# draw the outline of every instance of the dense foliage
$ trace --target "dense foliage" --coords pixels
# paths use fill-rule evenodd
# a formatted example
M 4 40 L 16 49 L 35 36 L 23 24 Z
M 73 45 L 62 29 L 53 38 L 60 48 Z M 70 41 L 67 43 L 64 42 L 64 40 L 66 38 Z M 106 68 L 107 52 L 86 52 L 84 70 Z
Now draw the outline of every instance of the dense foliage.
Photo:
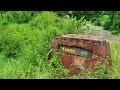
M 103 26 L 104 28 L 112 32 L 112 34 L 119 34 L 120 32 L 120 20 L 119 19 L 120 15 L 120 11 L 56 11 L 61 17 L 65 15 L 70 15 L 71 17 L 76 16 L 77 18 L 78 19 L 79 19 L 84 16 L 86 20 L 90 20 L 97 25 Z
M 54 69 L 51 64 L 48 65 L 47 62 L 47 58 L 49 53 L 51 49 L 52 38 L 60 35 L 63 34 L 78 32 L 80 30 L 73 30 L 77 24 L 76 21 L 77 23 L 76 19 L 72 18 L 68 17 L 70 16 L 65 17 L 62 19 L 52 12 L 42 12 L 34 17 L 26 23 L 18 22 L 20 20 L 13 19 L 16 20 L 15 22 L 9 21 L 7 17 L 3 23 L 3 20 L 0 29 L 0 58 L 2 66 L 1 64 L 0 67 L 1 67 L 0 74 L 0 78 L 53 78 L 57 78 L 55 73 L 57 69 Z M 68 74 L 66 74 L 62 72 L 67 72 L 65 68 L 64 70 L 61 66 L 57 68 L 60 70 L 59 73 L 63 73 L 63 76 Z M 55 56 L 54 60 L 50 60 L 53 61 L 52 63 L 54 63 L 57 56 Z M 21 18 L 22 19 L 26 20 L 27 19 Z M 57 62 L 57 66 L 59 66 Z M 81 21 L 80 19 L 79 23 Z M 6 24 L 4 23 L 7 22 Z
M 79 19 L 77 15 L 75 18 L 74 13 L 72 17 L 71 14 L 73 13 L 67 14 L 65 14 L 60 17 L 58 12 L 51 12 L 43 11 L 38 12 L 32 11 L 3 11 L 1 12 L 0 25 L 0 78 L 68 78 L 68 76 L 69 70 L 65 69 L 63 65 L 62 65 L 58 54 L 54 55 L 54 56 L 50 63 L 48 65 L 47 60 L 48 56 L 51 50 L 51 46 L 52 40 L 53 38 L 63 34 L 67 34 L 76 33 L 76 34 L 80 33 L 85 34 L 89 34 L 90 29 L 82 28 L 85 24 L 89 24 L 92 23 L 97 24 L 95 23 L 99 21 L 100 25 L 104 26 L 105 27 L 109 27 L 111 31 L 115 34 L 119 32 L 119 28 L 118 26 L 114 27 L 115 25 L 119 24 L 119 19 L 118 21 L 119 12 L 118 12 L 118 17 L 116 14 L 115 16 L 111 26 L 109 26 L 110 19 L 110 15 L 102 15 L 102 17 L 100 17 L 95 21 L 88 20 L 88 16 L 87 18 L 83 17 L 84 13 Z M 115 47 L 116 48 L 112 51 L 116 52 L 112 54 L 117 54 L 118 52 L 114 51 L 118 49 Z M 53 67 L 53 63 L 57 67 L 55 68 Z M 96 13 L 98 12 L 93 12 Z M 90 12 L 88 15 L 89 16 Z

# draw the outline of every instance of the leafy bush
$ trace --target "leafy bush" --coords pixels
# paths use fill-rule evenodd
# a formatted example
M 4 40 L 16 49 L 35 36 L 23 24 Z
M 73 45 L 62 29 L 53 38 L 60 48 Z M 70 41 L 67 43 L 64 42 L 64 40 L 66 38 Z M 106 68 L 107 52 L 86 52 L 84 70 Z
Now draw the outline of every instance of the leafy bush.
M 113 23 L 110 27 L 110 32 L 111 30 L 112 34 L 119 34 L 120 32 L 120 19 L 119 15 L 115 15 L 114 20 L 113 18 Z
M 19 12 L 15 12 L 15 18 L 11 11 L 11 13 L 6 13 L 6 16 L 4 14 L 4 18 L 6 17 L 6 21 L 2 21 L 5 22 L 10 22 L 8 23 L 2 23 L 0 29 L 0 78 L 68 78 L 68 74 L 69 70 L 64 69 L 63 65 L 61 64 L 60 59 L 58 54 L 55 54 L 50 63 L 48 65 L 47 61 L 48 55 L 51 49 L 52 39 L 60 35 L 73 33 L 74 34 L 81 34 L 79 33 L 86 34 L 91 34 L 88 32 L 94 29 L 95 28 L 84 28 L 82 27 L 88 23 L 91 24 L 91 21 L 88 21 L 83 17 L 77 21 L 75 16 L 71 18 L 69 15 L 67 15 L 61 18 L 55 14 L 54 12 L 50 12 L 44 11 L 38 14 L 36 14 L 33 18 L 29 18 L 33 16 L 32 15 L 28 16 L 27 12 L 24 12 L 25 14 Z M 53 63 L 55 65 L 55 69 L 53 65 Z
M 6 11 L 8 12 L 4 12 L 3 15 L 3 19 L 6 19 L 8 22 L 13 23 L 26 23 L 30 21 L 34 16 L 36 16 L 37 13 L 36 13 L 32 11 Z
M 99 21 L 102 27 L 103 26 L 105 29 L 109 29 L 110 21 L 110 16 L 108 15 L 102 15 L 99 19 Z
M 4 25 L 8 25 L 10 23 L 5 19 L 0 19 L 0 26 Z

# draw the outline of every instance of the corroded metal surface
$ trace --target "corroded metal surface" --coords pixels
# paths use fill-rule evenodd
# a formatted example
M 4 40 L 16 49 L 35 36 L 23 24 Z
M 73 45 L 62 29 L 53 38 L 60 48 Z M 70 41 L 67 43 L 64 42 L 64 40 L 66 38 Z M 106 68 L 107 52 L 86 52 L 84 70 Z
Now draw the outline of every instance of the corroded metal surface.
M 83 70 L 88 69 L 92 69 L 92 71 L 94 71 L 99 70 L 98 66 L 97 69 L 96 66 L 102 65 L 100 64 L 105 64 L 107 70 L 112 64 L 110 49 L 109 42 L 107 40 L 94 36 L 88 36 L 77 34 L 69 34 L 65 35 L 62 35 L 53 39 L 52 44 L 52 48 L 53 50 L 51 54 L 50 52 L 50 56 L 49 60 L 51 58 L 53 54 L 57 51 L 61 53 L 61 58 L 63 65 L 64 63 L 65 68 L 69 69 L 73 72 L 79 73 Z

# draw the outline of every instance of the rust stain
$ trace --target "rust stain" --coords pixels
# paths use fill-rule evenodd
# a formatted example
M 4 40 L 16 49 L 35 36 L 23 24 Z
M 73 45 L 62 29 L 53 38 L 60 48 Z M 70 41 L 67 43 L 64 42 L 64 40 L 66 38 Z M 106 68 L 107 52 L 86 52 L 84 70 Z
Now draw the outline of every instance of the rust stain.
M 94 36 L 88 36 L 77 34 L 68 34 L 66 35 L 62 35 L 53 39 L 52 42 L 52 47 L 53 51 L 54 52 L 50 53 L 48 60 L 50 60 L 57 50 L 59 50 L 61 59 L 63 64 L 66 67 L 64 68 L 70 69 L 71 73 L 72 72 L 80 73 L 83 69 L 80 68 L 82 67 L 86 69 L 92 69 L 92 71 L 96 71 L 100 69 L 95 67 L 101 65 L 99 64 L 104 64 L 106 67 L 107 70 L 112 64 L 110 48 L 109 42 L 107 40 Z M 84 62 L 87 65 L 85 66 L 84 67 Z M 87 64 L 86 62 L 87 60 Z
M 82 66 L 86 59 L 87 58 L 75 56 L 74 57 L 73 65 L 76 66 Z
M 53 39 L 52 42 L 52 48 L 54 48 L 54 49 L 58 47 L 58 39 Z
M 62 52 L 61 58 L 63 65 L 64 63 L 65 68 L 70 69 L 70 65 L 71 65 L 73 61 L 73 57 L 75 56 L 68 54 L 63 54 Z

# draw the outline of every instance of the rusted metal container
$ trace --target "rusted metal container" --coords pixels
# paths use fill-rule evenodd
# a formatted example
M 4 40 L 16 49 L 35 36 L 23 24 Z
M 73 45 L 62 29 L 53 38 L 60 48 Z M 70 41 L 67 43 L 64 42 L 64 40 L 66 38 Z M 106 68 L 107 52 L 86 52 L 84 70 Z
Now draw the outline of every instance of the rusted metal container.
M 64 64 L 65 68 L 69 69 L 71 72 L 80 73 L 80 72 L 85 70 L 86 69 L 92 69 L 90 70 L 95 71 L 99 70 L 99 65 L 104 64 L 105 66 L 105 70 L 108 70 L 109 68 L 112 64 L 110 49 L 109 42 L 107 40 L 94 36 L 88 36 L 77 34 L 68 34 L 66 35 L 62 35 L 53 39 L 52 42 L 52 51 L 49 56 L 48 59 L 49 60 L 51 60 L 52 56 L 57 52 L 60 52 L 60 56 L 63 64 Z

